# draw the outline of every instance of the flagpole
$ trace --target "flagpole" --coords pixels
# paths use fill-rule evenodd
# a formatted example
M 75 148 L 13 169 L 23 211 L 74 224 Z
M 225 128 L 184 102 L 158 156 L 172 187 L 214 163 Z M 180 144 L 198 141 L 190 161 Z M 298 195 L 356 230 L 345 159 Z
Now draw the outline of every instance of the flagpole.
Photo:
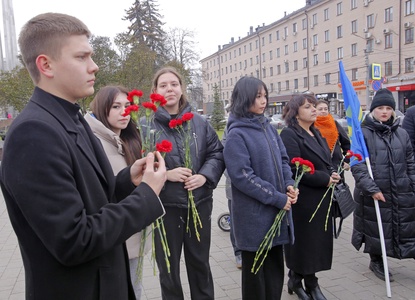
M 379 232 L 380 240 L 382 255 L 384 270 L 385 279 L 387 296 L 389 298 L 391 298 L 391 291 L 389 274 L 385 243 L 384 236 L 380 211 L 378 200 L 373 199 L 376 213 L 377 221 Z M 369 174 L 372 179 L 374 179 L 373 176 L 371 165 L 369 158 L 370 157 L 366 157 L 365 159 Z

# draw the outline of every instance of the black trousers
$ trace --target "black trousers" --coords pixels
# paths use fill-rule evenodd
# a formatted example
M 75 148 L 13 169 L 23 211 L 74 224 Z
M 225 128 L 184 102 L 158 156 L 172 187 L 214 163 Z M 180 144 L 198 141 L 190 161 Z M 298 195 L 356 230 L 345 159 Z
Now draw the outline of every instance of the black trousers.
M 262 266 L 256 274 L 252 273 L 251 269 L 254 262 L 255 252 L 242 251 L 242 300 L 271 300 L 280 299 L 281 297 L 284 281 L 284 271 L 283 246 L 275 246 L 269 250 L 268 254 Z
M 203 228 L 197 228 L 200 235 L 200 243 L 196 238 L 192 219 L 190 219 L 189 224 L 190 231 L 186 233 L 188 208 L 165 207 L 166 214 L 163 218 L 169 247 L 171 255 L 169 258 L 170 264 L 170 273 L 168 273 L 163 252 L 158 235 L 156 237 L 156 257 L 159 270 L 162 299 L 167 300 L 183 300 L 184 298 L 180 276 L 180 261 L 182 250 L 184 248 L 184 258 L 190 287 L 191 299 L 198 300 L 214 300 L 214 285 L 209 262 L 209 256 L 211 240 L 211 223 L 212 201 L 206 201 L 197 206 L 198 211 L 202 224 Z

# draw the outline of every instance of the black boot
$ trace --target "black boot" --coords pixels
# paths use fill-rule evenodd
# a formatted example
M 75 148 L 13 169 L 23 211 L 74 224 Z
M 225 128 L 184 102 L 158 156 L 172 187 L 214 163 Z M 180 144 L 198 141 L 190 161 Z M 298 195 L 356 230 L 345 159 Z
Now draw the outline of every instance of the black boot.
M 375 275 L 375 276 L 384 281 L 385 281 L 385 277 L 383 261 L 375 260 L 371 260 L 370 265 L 369 263 L 369 268 Z M 394 281 L 393 277 L 391 273 L 389 273 L 389 281 L 392 282 Z
M 310 294 L 313 300 L 327 300 L 325 296 L 323 294 L 318 284 L 316 287 L 310 288 L 306 287 L 306 291 Z
M 311 297 L 306 293 L 301 282 L 301 278 L 297 278 L 294 272 L 290 271 L 290 274 L 289 279 L 287 284 L 288 288 L 288 292 L 291 296 L 294 292 L 297 295 L 300 300 L 311 300 Z

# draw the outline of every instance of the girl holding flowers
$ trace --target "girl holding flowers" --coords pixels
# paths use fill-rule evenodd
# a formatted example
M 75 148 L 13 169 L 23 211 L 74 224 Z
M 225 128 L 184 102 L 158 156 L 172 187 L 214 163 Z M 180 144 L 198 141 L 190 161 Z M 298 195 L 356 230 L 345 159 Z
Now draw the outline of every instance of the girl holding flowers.
M 185 261 L 192 299 L 209 300 L 214 298 L 214 286 L 209 261 L 211 234 L 211 217 L 213 201 L 213 190 L 217 185 L 224 170 L 223 147 L 214 129 L 200 115 L 191 113 L 191 107 L 186 98 L 185 89 L 181 76 L 174 68 L 166 67 L 159 70 L 154 76 L 152 92 L 162 95 L 166 99 L 167 103 L 156 111 L 153 124 L 155 130 L 160 133 L 157 140 L 169 140 L 173 145 L 173 150 L 164 157 L 167 169 L 167 180 L 164 188 L 160 194 L 160 198 L 165 208 L 166 213 L 163 218 L 170 252 L 170 274 L 167 269 L 161 244 L 156 244 L 157 262 L 160 274 L 160 281 L 162 293 L 162 299 L 171 300 L 184 299 L 180 277 L 180 258 L 183 247 Z M 189 211 L 189 204 L 193 205 Z
M 284 107 L 283 118 L 288 126 L 282 130 L 281 136 L 290 158 L 300 157 L 312 162 L 314 166 L 314 174 L 304 174 L 299 186 L 299 195 L 297 204 L 292 209 L 295 238 L 294 244 L 285 246 L 286 263 L 289 270 L 288 292 L 297 294 L 300 299 L 326 299 L 320 289 L 316 275 L 319 271 L 331 269 L 333 250 L 333 232 L 329 230 L 325 231 L 326 215 L 329 207 L 330 199 L 329 193 L 323 200 L 321 206 L 314 217 L 313 221 L 309 222 L 311 216 L 330 185 L 338 182 L 340 178 L 332 164 L 331 153 L 326 141 L 314 126 L 317 115 L 316 105 L 317 101 L 314 96 L 307 94 L 302 94 L 293 97 Z M 327 227 L 331 228 L 331 217 Z M 304 280 L 306 289 L 303 288 L 302 280 Z M 293 170 L 297 167 L 292 164 Z
M 95 135 L 100 141 L 109 160 L 115 175 L 121 170 L 129 165 L 132 165 L 137 159 L 141 158 L 141 141 L 139 132 L 136 123 L 132 120 L 130 116 L 123 116 L 124 112 L 130 106 L 130 102 L 127 98 L 128 90 L 121 86 L 107 86 L 100 89 L 94 98 L 90 105 L 91 113 L 86 113 L 85 118 Z M 141 294 L 141 284 L 136 272 L 141 239 L 141 231 L 130 237 L 126 242 L 129 259 L 131 279 L 136 298 L 140 300 Z
M 236 84 L 232 93 L 227 136 L 224 155 L 227 171 L 230 178 L 233 198 L 232 202 L 231 217 L 236 245 L 242 252 L 242 299 L 280 299 L 283 287 L 284 275 L 283 245 L 294 241 L 291 213 L 285 213 L 282 220 L 278 231 L 270 242 L 270 248 L 261 266 L 256 273 L 251 271 L 256 264 L 256 253 L 270 228 L 274 225 L 274 221 L 281 210 L 290 211 L 292 205 L 296 203 L 298 193 L 294 188 L 291 169 L 284 145 L 276 130 L 270 124 L 264 113 L 268 103 L 268 92 L 265 84 L 259 79 L 252 77 L 242 77 Z

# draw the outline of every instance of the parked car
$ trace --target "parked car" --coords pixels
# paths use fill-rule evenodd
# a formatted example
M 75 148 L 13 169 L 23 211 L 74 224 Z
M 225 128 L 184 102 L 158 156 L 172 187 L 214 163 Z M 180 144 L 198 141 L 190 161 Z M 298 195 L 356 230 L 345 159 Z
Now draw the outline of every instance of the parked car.
M 273 126 L 277 129 L 281 129 L 285 127 L 285 122 L 282 118 L 282 114 L 275 114 L 271 117 L 270 124 Z

